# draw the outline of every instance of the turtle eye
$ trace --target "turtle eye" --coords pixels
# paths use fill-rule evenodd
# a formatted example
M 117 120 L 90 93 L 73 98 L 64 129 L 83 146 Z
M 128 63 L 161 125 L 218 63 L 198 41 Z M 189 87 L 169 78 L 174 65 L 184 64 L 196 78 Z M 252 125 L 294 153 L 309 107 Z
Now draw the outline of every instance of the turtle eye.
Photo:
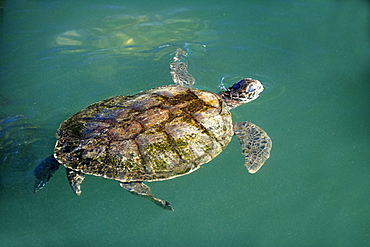
M 253 92 L 257 90 L 258 86 L 255 84 L 253 84 L 249 86 L 247 90 L 247 92 Z

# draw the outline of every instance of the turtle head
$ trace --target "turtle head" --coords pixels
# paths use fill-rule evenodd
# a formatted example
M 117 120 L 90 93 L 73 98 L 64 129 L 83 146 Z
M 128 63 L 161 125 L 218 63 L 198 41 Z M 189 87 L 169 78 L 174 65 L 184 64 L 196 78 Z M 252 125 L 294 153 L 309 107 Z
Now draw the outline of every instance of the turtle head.
M 256 99 L 263 90 L 263 86 L 260 81 L 251 79 L 252 78 L 245 78 L 240 81 L 225 91 L 220 92 L 219 95 L 230 109 L 234 108 L 240 105 L 247 103 Z

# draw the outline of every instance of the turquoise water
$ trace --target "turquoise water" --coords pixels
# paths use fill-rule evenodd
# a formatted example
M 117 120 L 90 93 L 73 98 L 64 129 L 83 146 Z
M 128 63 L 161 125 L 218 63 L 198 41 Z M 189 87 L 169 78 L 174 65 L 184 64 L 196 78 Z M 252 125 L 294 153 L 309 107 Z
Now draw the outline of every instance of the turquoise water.
M 132 246 L 367 246 L 370 240 L 369 109 L 369 68 L 370 62 L 369 31 L 370 17 L 368 1 L 313 0 L 309 1 L 173 1 L 169 3 L 158 1 L 90 1 L 84 4 L 73 1 L 13 1 L 5 1 L 1 34 L 0 142 L 1 146 L 0 214 L 2 221 L 0 233 L 1 246 L 103 246 L 107 245 Z M 133 94 L 142 90 L 171 83 L 168 67 L 172 54 L 179 46 L 188 51 L 189 70 L 196 79 L 196 87 L 217 92 L 221 83 L 230 86 L 239 78 L 250 77 L 263 81 L 265 90 L 257 100 L 233 110 L 234 121 L 251 121 L 265 130 L 274 141 L 271 157 L 257 174 L 251 175 L 245 169 L 238 141 L 234 138 L 223 153 L 193 174 L 168 181 L 149 183 L 155 195 L 171 202 L 176 211 L 164 211 L 147 200 L 128 194 L 115 181 L 89 176 L 84 180 L 81 197 L 75 196 L 69 186 L 62 167 L 45 188 L 35 196 L 33 170 L 41 160 L 52 153 L 58 124 L 85 106 L 114 95 Z

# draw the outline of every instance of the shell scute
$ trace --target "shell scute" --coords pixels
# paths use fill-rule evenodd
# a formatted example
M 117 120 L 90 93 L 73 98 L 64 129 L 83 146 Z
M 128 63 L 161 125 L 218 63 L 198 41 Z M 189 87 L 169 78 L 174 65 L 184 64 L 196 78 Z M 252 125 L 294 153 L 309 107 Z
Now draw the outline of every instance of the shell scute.
M 194 93 L 196 94 L 198 98 L 205 102 L 205 104 L 206 104 L 215 108 L 220 108 L 221 106 L 221 102 L 219 97 L 213 93 L 205 91 L 195 91 Z
M 112 126 L 107 130 L 109 135 L 110 139 L 115 140 L 123 140 L 131 138 L 131 137 L 136 135 L 143 131 L 143 128 L 141 124 L 137 121 L 133 120 L 134 121 L 126 121 L 119 124 L 116 124 Z
M 138 135 L 135 140 L 138 145 L 140 149 L 141 154 L 143 154 L 143 158 L 148 172 L 165 171 L 170 171 L 174 166 L 178 164 L 181 159 L 177 153 L 175 148 L 171 144 L 171 142 L 165 132 L 158 128 L 152 128 Z
M 146 92 L 150 94 L 151 95 L 146 97 L 148 97 L 159 96 L 166 99 L 182 94 L 184 94 L 189 91 L 189 88 L 173 86 L 161 86 L 163 87 L 158 87 L 154 89 L 149 90 Z
M 159 107 L 155 107 L 144 111 L 139 115 L 135 117 L 135 120 L 141 123 L 144 127 L 145 128 L 149 128 L 157 125 L 161 125 L 164 122 L 168 121 L 171 115 L 169 110 L 160 108 Z
M 152 95 L 151 97 L 147 97 L 149 96 L 145 94 L 137 98 L 134 103 L 130 106 L 130 109 L 137 110 L 144 110 L 153 107 L 159 106 L 165 99 L 162 97 L 158 97 L 160 96 Z
M 220 144 L 209 135 L 206 131 L 202 130 L 198 123 L 194 120 L 192 116 L 188 115 L 184 115 L 173 120 L 165 125 L 165 129 L 168 134 L 172 137 L 175 143 L 178 143 L 179 147 L 179 153 L 183 160 L 195 160 L 210 153 L 214 153 L 217 154 L 221 152 L 221 148 Z
M 228 120 L 231 119 L 231 115 L 228 111 L 223 114 L 217 114 L 221 110 L 218 108 L 208 108 L 205 110 L 194 113 L 194 119 L 204 126 L 216 139 L 224 148 L 229 142 L 233 135 L 233 129 L 232 122 Z
M 142 176 L 147 173 L 143 158 L 140 154 L 139 148 L 137 144 L 134 140 L 130 139 L 129 140 L 117 141 L 113 141 L 110 143 L 109 158 L 109 162 L 115 166 L 119 172 L 116 177 L 127 181 L 131 180 L 134 176 L 136 178 Z
M 165 104 L 162 106 L 170 110 L 173 115 L 177 115 L 190 114 L 198 111 L 204 108 L 204 106 L 203 102 L 198 99 L 193 99 L 193 100 L 181 102 L 178 103 L 173 105 Z

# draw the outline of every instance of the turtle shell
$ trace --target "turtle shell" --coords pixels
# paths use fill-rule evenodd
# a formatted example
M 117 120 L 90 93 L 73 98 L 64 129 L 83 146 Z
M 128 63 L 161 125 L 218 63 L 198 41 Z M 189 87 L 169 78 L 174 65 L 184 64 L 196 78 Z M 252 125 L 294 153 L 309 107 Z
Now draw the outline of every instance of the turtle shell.
M 155 88 L 132 96 L 115 96 L 89 106 L 78 112 L 62 123 L 57 133 L 58 140 L 56 144 L 54 156 L 65 167 L 88 174 L 99 176 L 124 182 L 165 180 L 190 173 L 215 157 L 226 147 L 234 134 L 231 115 L 227 107 L 218 95 L 210 92 L 173 85 Z

